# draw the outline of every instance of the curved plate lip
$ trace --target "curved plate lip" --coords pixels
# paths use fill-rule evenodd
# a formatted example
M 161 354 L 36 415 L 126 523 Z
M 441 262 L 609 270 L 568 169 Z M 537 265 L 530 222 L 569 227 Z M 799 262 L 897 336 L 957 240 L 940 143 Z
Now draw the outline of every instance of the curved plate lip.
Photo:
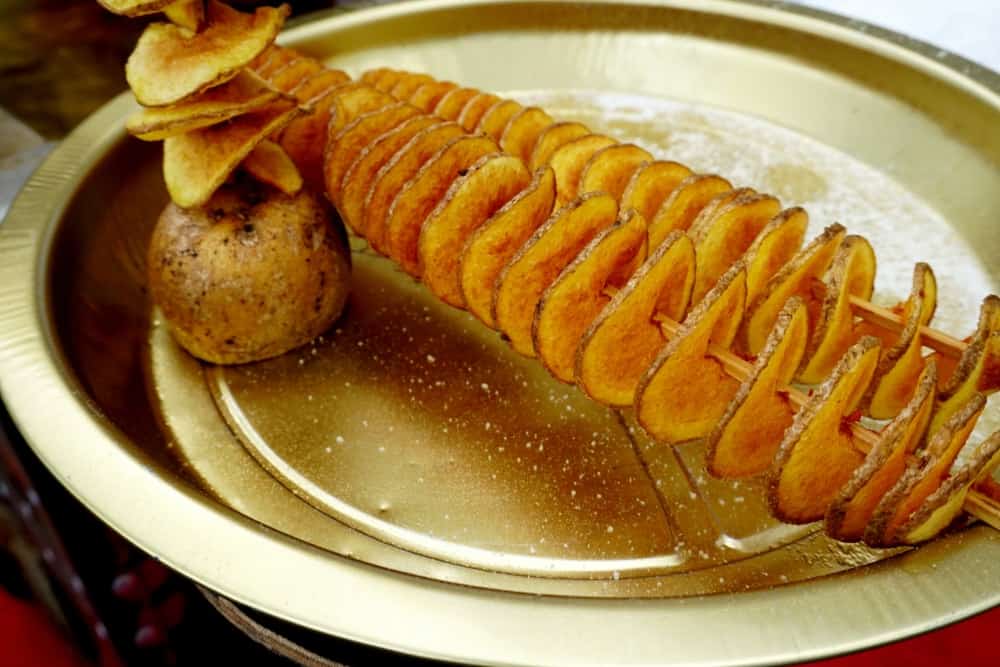
M 812 659 L 861 649 L 931 629 L 1000 604 L 1000 592 L 981 585 L 990 563 L 1000 563 L 1000 535 L 984 526 L 944 538 L 886 564 L 811 581 L 807 596 L 796 585 L 741 594 L 737 606 L 728 595 L 682 599 L 630 600 L 551 598 L 479 590 L 403 575 L 324 552 L 242 516 L 152 467 L 143 456 L 118 446 L 125 438 L 98 414 L 69 375 L 52 340 L 46 298 L 49 250 L 63 211 L 91 167 L 123 134 L 123 119 L 135 106 L 127 92 L 103 106 L 57 147 L 26 184 L 0 229 L 0 320 L 5 324 L 0 343 L 0 394 L 26 440 L 47 467 L 83 503 L 122 534 L 176 570 L 230 598 L 305 627 L 381 647 L 437 659 L 496 664 L 646 663 L 662 661 L 665 655 L 685 664 L 770 664 Z M 831 25 L 824 12 L 715 0 L 650 3 L 764 20 L 810 32 L 824 27 L 826 34 L 903 61 L 979 95 L 1000 109 L 1000 75 L 954 56 L 969 76 L 927 54 L 935 48 L 904 38 L 908 45 L 882 41 L 843 25 Z M 469 5 L 461 0 L 426 0 L 361 11 L 308 24 L 290 31 L 282 41 L 294 43 L 322 33 L 414 11 Z M 948 585 L 958 611 L 942 617 L 924 605 L 886 607 L 902 587 Z M 786 634 L 767 630 L 794 626 L 815 643 L 807 648 L 790 647 Z M 848 609 L 834 635 L 825 615 Z M 197 533 L 199 550 L 176 548 Z M 157 507 L 154 522 L 133 507 Z M 727 631 L 706 636 L 705 627 L 722 627 Z M 868 32 L 884 36 L 890 32 L 874 28 Z M 58 406 L 52 411 L 38 410 L 39 405 Z

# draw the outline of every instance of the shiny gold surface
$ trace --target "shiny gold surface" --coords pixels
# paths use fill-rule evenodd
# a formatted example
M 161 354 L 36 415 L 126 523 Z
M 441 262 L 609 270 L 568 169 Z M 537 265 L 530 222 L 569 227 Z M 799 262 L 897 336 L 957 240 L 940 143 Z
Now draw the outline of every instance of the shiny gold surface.
M 237 369 L 206 369 L 177 349 L 149 310 L 142 284 L 142 259 L 153 217 L 165 200 L 155 148 L 125 139 L 121 127 L 133 103 L 121 97 L 98 112 L 57 149 L 28 185 L 0 230 L 0 393 L 29 442 L 62 481 L 110 524 L 178 570 L 235 599 L 318 630 L 424 655 L 498 664 L 683 662 L 687 664 L 772 663 L 849 650 L 926 629 L 999 603 L 1000 536 L 977 526 L 868 567 L 857 567 L 889 554 L 836 546 L 806 529 L 775 524 L 763 512 L 756 489 L 702 478 L 698 442 L 671 450 L 628 435 L 629 417 L 618 418 L 559 385 L 461 313 L 442 307 L 383 260 L 356 253 L 356 297 L 339 331 L 282 359 Z M 585 91 L 628 93 L 643 106 L 665 98 L 707 110 L 718 107 L 811 137 L 888 177 L 913 199 L 917 216 L 942 217 L 969 246 L 957 249 L 939 234 L 920 258 L 873 237 L 893 293 L 893 265 L 962 255 L 968 267 L 936 266 L 996 288 L 1000 275 L 1000 155 L 998 77 L 952 56 L 936 57 L 802 14 L 735 2 L 495 3 L 433 1 L 404 4 L 326 19 L 292 29 L 285 40 L 354 72 L 377 64 L 426 71 L 469 84 L 543 101 L 550 109 L 637 136 L 658 152 L 680 149 L 682 132 L 643 131 L 623 102 L 611 114 L 592 110 Z M 764 173 L 792 201 L 820 198 L 832 175 L 797 163 Z M 956 322 L 971 315 L 965 292 L 953 291 Z M 249 452 L 309 501 L 298 498 L 257 464 Z M 844 224 L 867 234 L 867 221 L 845 213 Z M 863 169 L 848 177 L 851 191 L 863 191 Z

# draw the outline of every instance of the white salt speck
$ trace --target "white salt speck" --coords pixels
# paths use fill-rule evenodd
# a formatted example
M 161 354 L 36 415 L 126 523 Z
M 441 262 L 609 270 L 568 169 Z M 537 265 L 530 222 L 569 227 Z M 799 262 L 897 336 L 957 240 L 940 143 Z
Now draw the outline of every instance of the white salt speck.
M 621 577 L 620 571 L 615 570 L 612 574 L 612 578 L 616 581 L 620 580 L 620 575 Z
M 339 435 L 335 437 L 335 439 L 336 443 L 341 444 L 343 444 L 345 441 L 343 437 Z
M 487 421 L 486 423 L 485 421 L 485 428 L 487 431 L 491 430 L 491 422 Z
M 384 453 L 385 452 L 385 448 L 384 446 L 380 446 L 379 445 L 378 450 L 380 453 Z
M 435 363 L 436 359 L 435 355 L 429 354 L 425 357 L 429 363 Z
M 325 450 L 326 453 L 331 453 L 332 449 L 331 447 L 326 447 Z
M 489 385 L 486 383 L 482 383 L 480 386 L 482 390 L 487 391 L 489 391 Z

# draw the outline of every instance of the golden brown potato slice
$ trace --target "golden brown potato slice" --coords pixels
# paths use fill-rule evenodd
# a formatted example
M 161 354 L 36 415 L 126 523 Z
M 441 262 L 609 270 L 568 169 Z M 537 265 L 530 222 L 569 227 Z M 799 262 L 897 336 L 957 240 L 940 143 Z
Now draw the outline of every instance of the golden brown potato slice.
M 578 198 L 552 215 L 517 252 L 503 270 L 497 280 L 492 301 L 492 315 L 498 329 L 506 334 L 515 350 L 527 356 L 535 356 L 531 334 L 535 310 L 543 292 L 562 271 L 599 232 L 614 223 L 618 212 L 616 200 L 603 193 L 594 193 Z
M 471 235 L 461 255 L 460 266 L 460 283 L 465 307 L 491 328 L 495 326 L 492 314 L 492 301 L 495 284 L 503 269 L 522 246 L 552 214 L 555 200 L 555 175 L 549 167 L 543 167 L 535 172 L 532 181 L 524 190 L 505 205 Z
M 549 164 L 553 153 L 567 143 L 591 134 L 590 130 L 583 124 L 576 122 L 559 122 L 551 125 L 540 134 L 532 151 L 529 166 L 533 170 Z
M 530 160 L 532 152 L 541 133 L 553 123 L 553 119 L 544 111 L 537 107 L 528 107 L 522 109 L 512 117 L 504 129 L 499 141 L 502 150 L 521 159 L 527 164 Z
M 336 133 L 360 114 L 396 103 L 394 98 L 364 84 L 357 85 L 352 83 L 332 89 L 331 93 L 313 104 L 311 113 L 305 114 L 291 123 L 281 134 L 280 143 L 299 167 L 304 180 L 312 189 L 320 191 L 324 188 L 323 177 L 323 155 L 328 133 Z
M 970 488 L 975 484 L 988 476 L 1000 463 L 1000 432 L 995 432 L 986 440 L 981 443 L 955 473 L 951 474 L 910 516 L 898 529 L 896 533 L 900 542 L 907 544 L 915 544 L 931 539 L 948 527 L 961 512 Z
M 873 249 L 865 238 L 851 234 L 844 239 L 826 275 L 827 289 L 800 369 L 797 375 L 799 381 L 806 384 L 818 384 L 826 378 L 844 354 L 863 334 L 856 326 L 850 299 L 854 296 L 868 300 L 873 292 L 876 269 L 876 261 Z
M 455 88 L 444 95 L 433 109 L 433 114 L 446 120 L 452 120 L 457 121 L 463 109 L 472 98 L 480 94 L 481 91 L 471 88 Z
M 782 307 L 793 296 L 801 297 L 810 313 L 810 331 L 825 293 L 825 287 L 820 278 L 829 267 L 846 233 L 843 226 L 835 224 L 828 227 L 770 279 L 754 303 L 749 305 L 739 340 L 740 345 L 752 355 L 758 354 L 763 347 L 767 337 Z
M 804 352 L 808 336 L 807 312 L 801 299 L 793 296 L 781 311 L 763 350 L 757 357 L 750 375 L 743 381 L 721 418 L 713 427 L 707 438 L 706 467 L 710 474 L 722 478 L 741 478 L 764 473 L 771 464 L 784 433 L 791 424 L 797 410 L 787 395 L 787 388 Z
M 306 79 L 324 69 L 320 62 L 310 57 L 300 57 L 275 70 L 268 78 L 268 83 L 274 88 L 285 93 L 289 93 L 296 88 Z
M 911 460 L 899 480 L 882 498 L 865 530 L 864 541 L 871 546 L 893 546 L 900 543 L 902 536 L 900 529 L 907 524 L 916 511 L 942 486 L 959 452 L 965 444 L 986 404 L 985 396 L 977 393 L 954 413 L 948 419 L 936 432 L 931 432 L 929 442 L 918 454 L 916 460 Z
M 279 99 L 263 110 L 240 116 L 226 123 L 196 130 L 164 139 L 164 178 L 172 200 L 183 208 L 203 205 L 256 145 L 291 122 L 299 110 L 294 103 Z
M 601 149 L 616 144 L 615 140 L 603 135 L 589 134 L 564 144 L 552 153 L 549 163 L 556 175 L 557 189 L 557 206 L 562 206 L 576 197 L 581 174 L 591 157 Z
M 338 87 L 350 82 L 350 78 L 344 71 L 325 68 L 307 77 L 289 92 L 302 104 L 309 106 L 327 93 Z
M 206 18 L 205 11 L 205 6 L 203 0 L 179 0 L 166 6 L 163 10 L 164 15 L 174 24 L 195 32 L 199 31 L 203 26 Z
M 932 434 L 977 392 L 987 394 L 995 392 L 1000 381 L 1000 297 L 993 295 L 987 295 L 982 304 L 977 328 L 962 355 L 954 372 L 940 392 L 941 405 L 932 419 L 930 430 Z
M 208 25 L 201 32 L 193 35 L 183 28 L 167 23 L 153 23 L 144 30 L 126 64 L 126 79 L 137 100 L 145 106 L 163 106 L 176 103 L 232 78 L 272 43 L 289 12 L 288 6 L 257 8 L 254 14 L 242 14 L 215 0 L 210 0 L 207 6 Z
M 719 281 L 702 302 L 691 311 L 677 332 L 661 350 L 640 381 L 636 391 L 636 412 L 639 422 L 652 437 L 667 444 L 706 436 L 724 412 L 739 386 L 738 382 L 727 374 L 719 361 L 708 355 L 711 344 L 727 349 L 736 334 L 745 304 L 745 267 L 738 261 Z
M 393 71 L 392 69 L 384 67 L 364 71 L 358 79 L 374 87 L 379 88 L 376 84 L 378 82 L 379 78 Z
M 324 132 L 325 137 L 343 128 L 355 118 L 361 114 L 395 104 L 399 101 L 395 97 L 360 82 L 352 82 L 335 88 L 330 95 L 334 103 L 330 108 L 328 123 L 321 128 Z
M 258 55 L 248 66 L 252 69 L 261 77 L 266 79 L 275 71 L 294 59 L 304 57 L 302 54 L 292 49 L 282 47 L 273 43 Z
M 389 89 L 385 91 L 398 100 L 403 101 L 408 101 L 413 94 L 424 84 L 434 82 L 433 78 L 426 74 L 407 73 L 403 72 L 394 85 Z
M 782 211 L 765 227 L 745 254 L 747 269 L 747 303 L 751 304 L 755 302 L 770 279 L 795 256 L 802 246 L 808 224 L 808 215 L 802 208 L 794 207 Z
M 486 135 L 499 143 L 505 129 L 510 120 L 524 109 L 520 104 L 511 100 L 500 100 L 493 105 L 483 114 L 476 127 L 476 131 Z
M 695 273 L 695 256 L 693 244 L 688 236 L 678 231 L 670 235 L 650 256 L 596 317 L 582 339 L 576 354 L 574 375 L 582 389 L 595 400 L 609 405 L 624 406 L 633 404 L 636 388 L 645 370 L 649 367 L 664 344 L 664 336 L 656 318 L 665 317 L 679 322 L 687 310 Z
M 295 164 L 278 144 L 265 140 L 256 146 L 244 160 L 241 167 L 257 180 L 272 186 L 284 193 L 290 195 L 297 193 L 303 185 L 302 179 Z
M 475 130 L 484 114 L 496 103 L 501 99 L 492 93 L 479 92 L 468 100 L 459 115 L 458 122 L 467 132 L 471 132 Z
M 449 122 L 431 126 L 417 134 L 379 169 L 365 198 L 363 207 L 364 215 L 363 229 L 370 244 L 382 254 L 388 255 L 388 215 L 390 207 L 396 196 L 408 181 L 415 176 L 422 166 L 443 147 L 455 138 L 464 135 L 461 126 Z
M 622 195 L 632 176 L 642 164 L 654 159 L 648 151 L 632 144 L 616 144 L 599 150 L 591 156 L 582 169 L 577 189 L 580 194 L 596 191 L 605 191 L 617 200 L 621 199 Z
M 678 185 L 693 172 L 685 166 L 673 161 L 655 161 L 642 164 L 632 175 L 620 199 L 620 207 L 624 210 L 635 208 L 645 220 L 652 221 L 662 204 Z
M 781 210 L 780 201 L 768 195 L 745 194 L 718 208 L 711 221 L 698 230 L 692 229 L 691 235 L 695 243 L 697 260 L 696 280 L 692 298 L 692 303 L 698 303 L 726 270 L 747 251 L 764 228 Z
M 387 68 L 380 68 L 375 72 L 379 73 L 371 80 L 371 85 L 377 89 L 383 92 L 389 93 L 392 89 L 407 73 L 400 71 Z
M 374 140 L 347 169 L 341 182 L 339 200 L 337 204 L 341 216 L 351 229 L 360 236 L 367 238 L 365 207 L 366 197 L 380 170 L 398 151 L 423 130 L 441 124 L 440 120 L 430 116 L 417 116 L 408 120 Z M 449 136 L 456 136 L 450 130 L 446 130 Z
M 552 375 L 563 382 L 570 383 L 574 381 L 575 357 L 581 340 L 596 317 L 612 299 L 604 292 L 609 285 L 618 288 L 611 280 L 621 267 L 632 264 L 634 256 L 645 260 L 646 242 L 646 222 L 633 210 L 621 212 L 617 221 L 610 227 L 599 232 L 543 293 L 536 308 L 532 329 L 533 346 L 539 358 Z
M 449 92 L 457 88 L 457 84 L 446 81 L 433 81 L 424 84 L 415 90 L 408 100 L 409 103 L 427 113 L 432 113 L 442 98 Z
M 422 225 L 418 242 L 419 274 L 433 293 L 450 305 L 464 307 L 459 271 L 463 248 L 471 234 L 514 197 L 528 186 L 532 179 L 523 162 L 517 157 L 501 154 L 491 154 L 481 158 L 452 183 L 448 191 Z
M 231 80 L 181 103 L 167 107 L 144 108 L 128 119 L 126 126 L 128 132 L 143 140 L 154 141 L 218 123 L 248 112 L 263 109 L 282 95 L 268 86 L 261 78 L 249 71 L 243 71 Z
M 861 465 L 837 494 L 826 513 L 825 524 L 827 534 L 840 541 L 855 542 L 861 540 L 866 528 L 882 498 L 897 482 L 905 470 L 907 458 L 922 444 L 935 402 L 937 375 L 935 363 L 931 362 L 926 367 L 917 384 L 917 390 L 909 403 L 879 435 L 878 440 Z
M 726 190 L 721 192 L 710 199 L 700 210 L 687 228 L 688 234 L 694 239 L 700 238 L 705 232 L 706 228 L 711 225 L 720 209 L 739 198 L 758 194 L 754 189 L 745 187 Z
M 702 209 L 715 197 L 732 190 L 731 184 L 724 178 L 714 175 L 695 174 L 681 181 L 663 203 L 650 223 L 649 230 L 650 247 L 656 247 L 674 230 L 687 231 Z
M 883 352 L 873 383 L 866 398 L 868 414 L 877 419 L 888 419 L 898 413 L 907 403 L 915 390 L 915 383 L 926 363 L 922 355 L 922 341 L 919 332 L 920 327 L 929 323 L 936 309 L 937 286 L 935 276 L 929 265 L 921 262 L 915 266 L 911 294 L 903 308 L 902 316 L 905 325 L 893 345 Z
M 324 158 L 324 181 L 327 194 L 331 201 L 336 204 L 339 200 L 341 183 L 347 170 L 358 158 L 363 150 L 381 135 L 420 113 L 417 108 L 402 102 L 362 114 L 330 137 L 326 143 Z
M 768 498 L 772 513 L 777 519 L 790 523 L 808 523 L 822 518 L 836 495 L 864 459 L 852 432 L 844 423 L 845 418 L 857 408 L 877 365 L 880 346 L 877 338 L 865 337 L 849 349 L 830 376 L 816 391 L 801 409 L 785 433 L 771 466 L 768 484 Z
M 411 275 L 419 277 L 418 241 L 424 221 L 441 200 L 456 178 L 465 173 L 482 157 L 498 151 L 498 145 L 486 136 L 459 136 L 446 144 L 422 166 L 413 177 L 406 182 L 393 199 L 386 217 L 386 253 Z

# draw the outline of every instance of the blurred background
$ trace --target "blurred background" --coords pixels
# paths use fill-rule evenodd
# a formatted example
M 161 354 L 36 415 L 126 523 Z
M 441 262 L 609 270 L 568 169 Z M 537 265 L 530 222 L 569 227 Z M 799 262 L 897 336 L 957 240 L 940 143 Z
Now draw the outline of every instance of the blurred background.
M 246 636 L 248 632 L 273 647 L 283 642 L 257 623 L 340 663 L 352 665 L 426 663 L 308 633 L 276 621 L 224 606 L 222 612 L 196 587 L 145 556 L 105 526 L 65 492 L 34 457 L 0 408 L 0 666 L 125 665 L 292 664 Z M 123 65 L 143 27 L 153 18 L 135 20 L 109 14 L 94 0 L 0 0 L 0 220 L 19 186 L 50 148 L 100 105 L 126 89 Z M 930 42 L 995 69 L 1000 69 L 1000 4 L 995 0 L 803 0 L 801 4 L 859 18 Z M 1000 628 L 1000 609 L 902 643 L 816 664 L 828 667 L 963 665 L 973 667 L 1000 665 L 1000 650 L 993 636 Z M 330 9 L 349 10 L 378 1 L 300 0 L 292 3 L 295 18 Z M 338 664 L 315 662 L 302 654 L 301 664 Z M 243 629 L 225 619 L 227 612 Z

